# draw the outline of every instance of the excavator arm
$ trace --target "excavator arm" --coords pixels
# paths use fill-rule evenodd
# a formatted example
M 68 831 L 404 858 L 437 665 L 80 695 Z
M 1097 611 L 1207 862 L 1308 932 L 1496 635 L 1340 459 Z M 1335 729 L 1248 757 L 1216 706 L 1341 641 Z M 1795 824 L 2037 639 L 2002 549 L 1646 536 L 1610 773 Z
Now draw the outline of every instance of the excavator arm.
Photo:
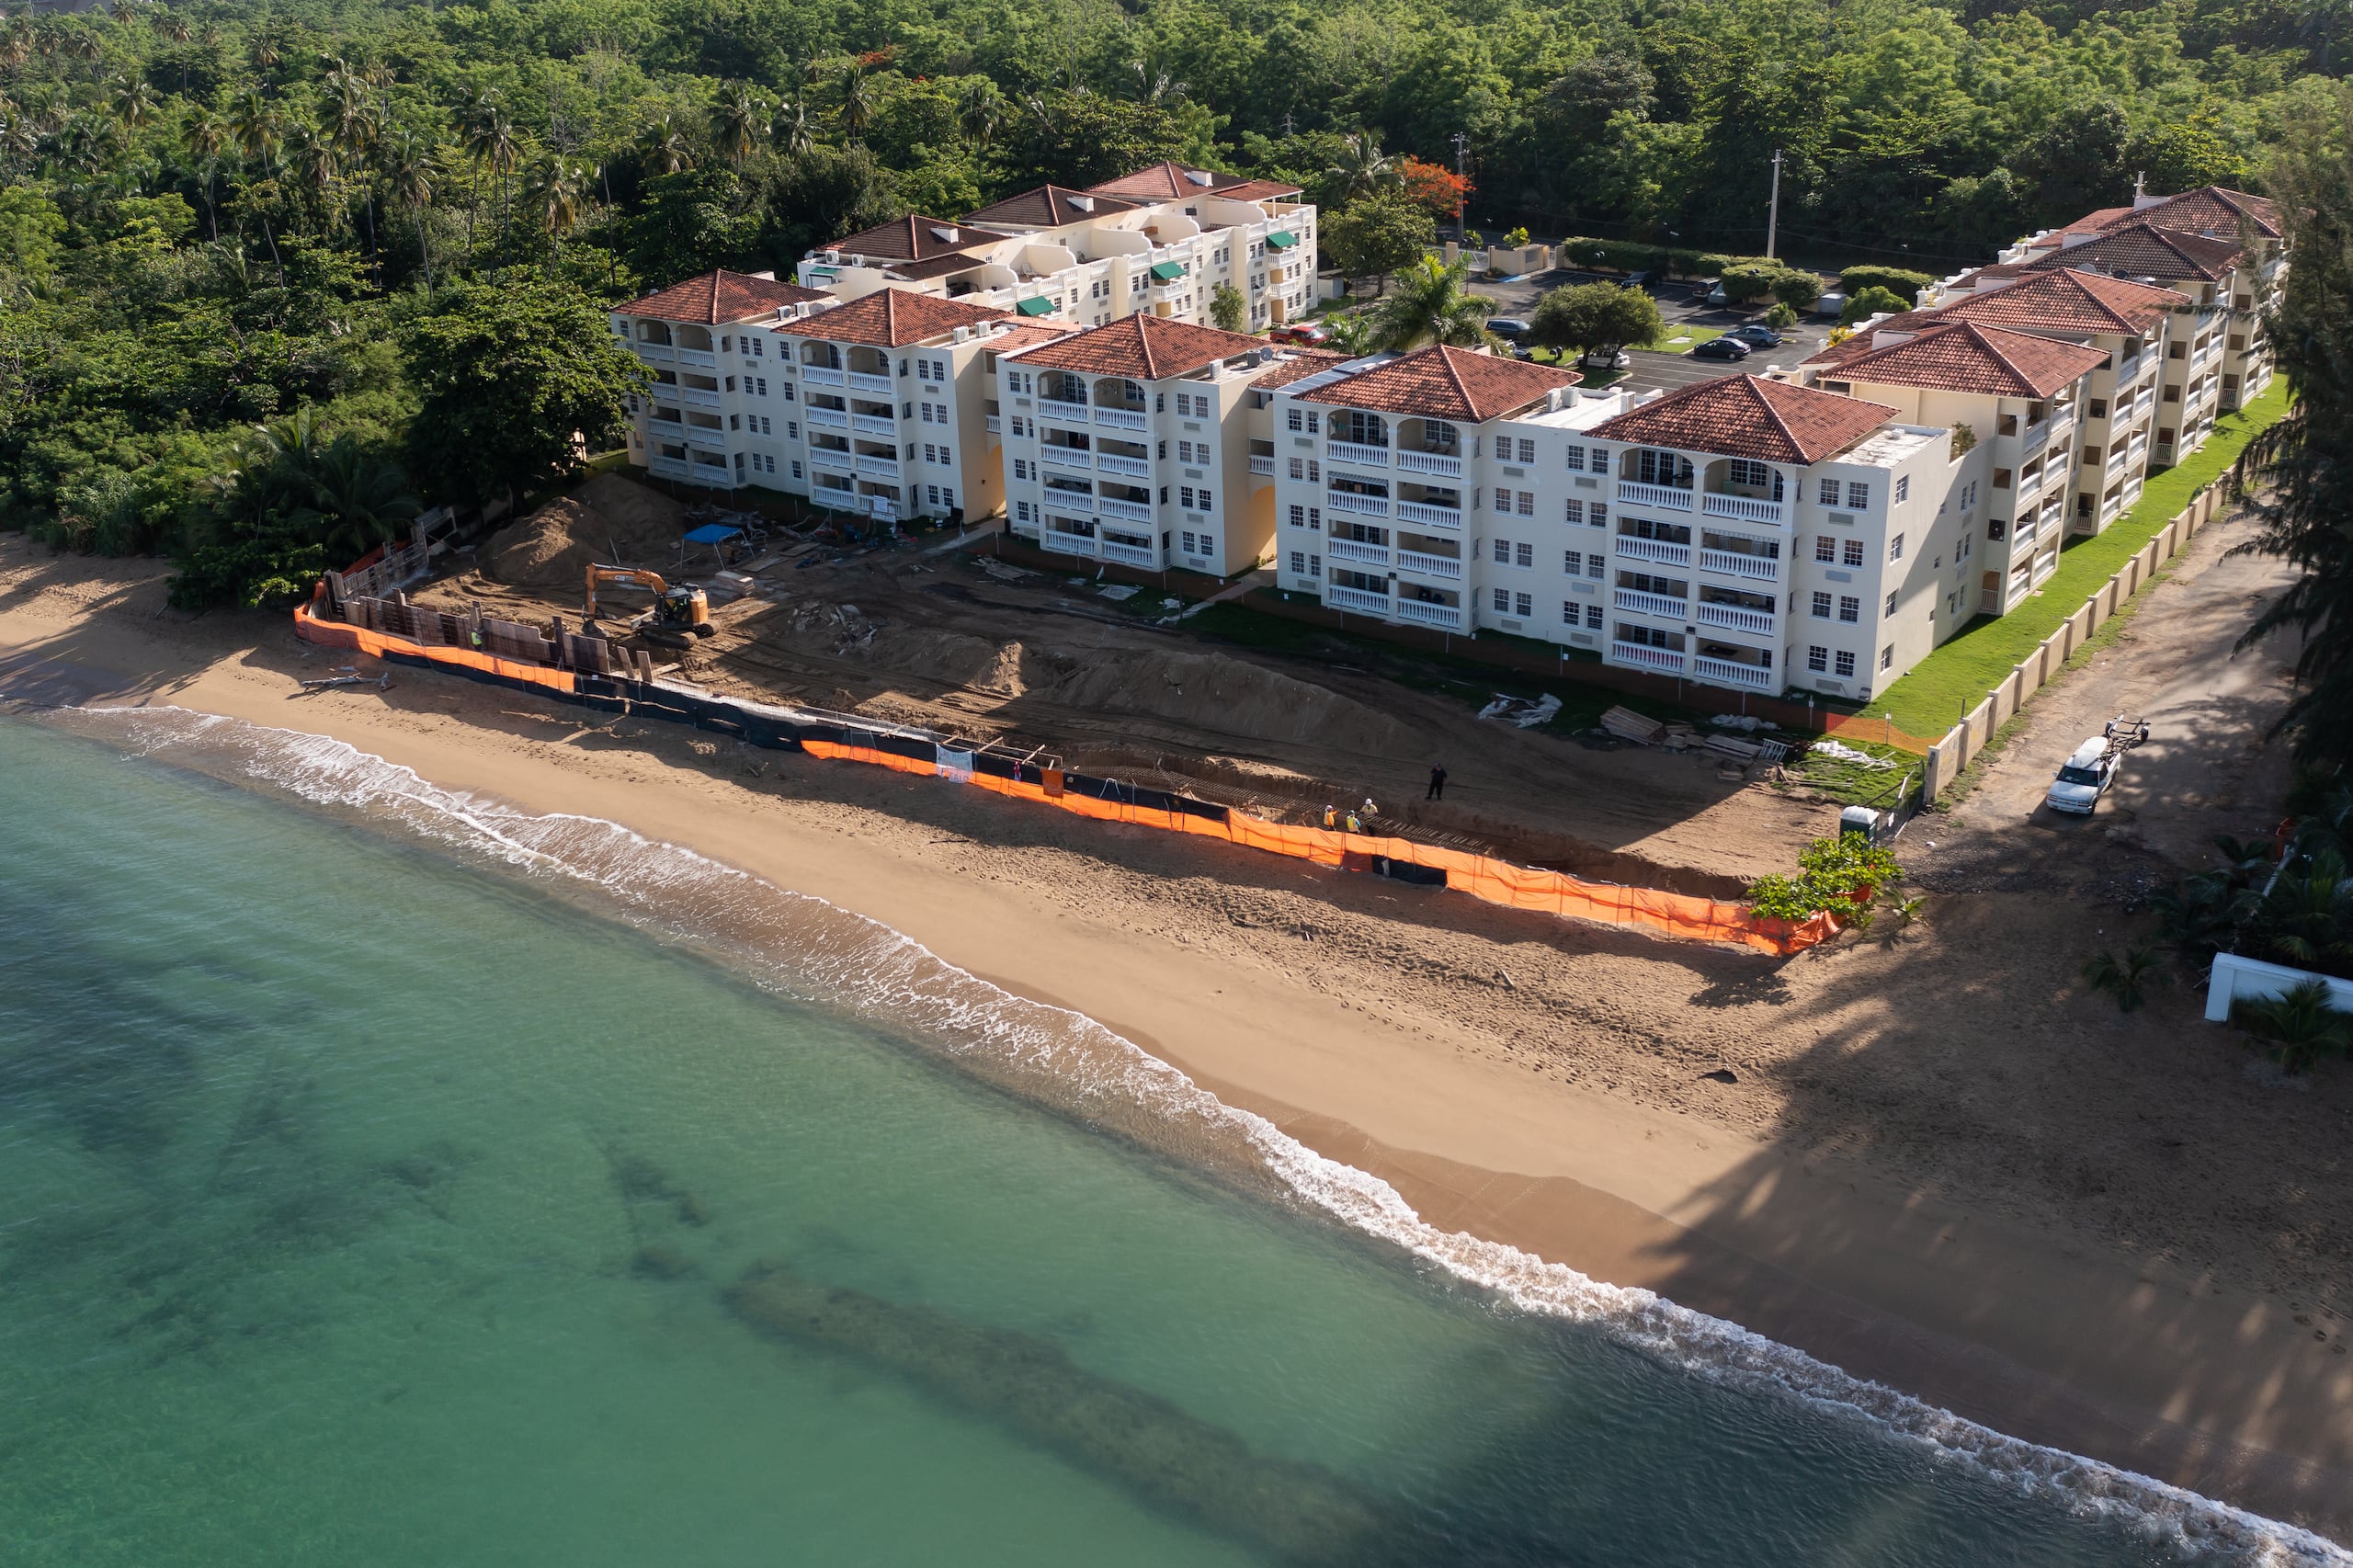
M 658 598 L 666 592 L 667 585 L 663 577 L 650 571 L 591 563 L 585 571 L 585 615 L 591 619 L 597 618 L 597 591 L 600 585 L 639 588 L 651 593 Z

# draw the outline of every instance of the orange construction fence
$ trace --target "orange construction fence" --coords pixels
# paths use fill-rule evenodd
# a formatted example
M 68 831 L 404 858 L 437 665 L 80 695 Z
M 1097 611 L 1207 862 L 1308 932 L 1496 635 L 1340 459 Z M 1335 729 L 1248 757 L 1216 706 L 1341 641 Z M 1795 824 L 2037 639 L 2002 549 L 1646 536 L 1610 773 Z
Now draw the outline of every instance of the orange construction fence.
M 347 622 L 320 619 L 307 602 L 295 609 L 298 637 L 315 644 L 363 653 L 380 658 L 393 656 L 480 673 L 545 688 L 553 693 L 571 694 L 576 689 L 573 671 L 535 662 L 506 659 L 469 648 L 419 642 Z

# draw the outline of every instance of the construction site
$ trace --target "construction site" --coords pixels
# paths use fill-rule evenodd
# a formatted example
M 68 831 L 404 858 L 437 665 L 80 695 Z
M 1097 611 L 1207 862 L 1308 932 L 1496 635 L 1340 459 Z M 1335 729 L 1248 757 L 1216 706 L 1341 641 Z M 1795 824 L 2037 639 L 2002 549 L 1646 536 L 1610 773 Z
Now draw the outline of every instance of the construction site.
M 555 629 L 582 629 L 591 567 L 602 567 L 598 624 L 632 662 L 723 696 L 813 707 L 1012 750 L 1053 766 L 1239 807 L 1272 821 L 1312 824 L 1372 804 L 1379 832 L 1600 881 L 1718 898 L 1736 896 L 1747 879 L 1788 867 L 1805 841 L 1836 830 L 1838 805 L 1782 776 L 1768 735 L 1631 712 L 1608 694 L 1273 620 L 1238 605 L 1040 570 L 994 557 L 991 539 L 955 531 L 885 545 L 688 506 L 628 477 L 605 473 L 457 553 L 412 599 L 417 605 Z M 708 619 L 689 635 L 662 623 L 647 577 Z M 1433 768 L 1446 769 L 1443 799 L 1427 799 Z

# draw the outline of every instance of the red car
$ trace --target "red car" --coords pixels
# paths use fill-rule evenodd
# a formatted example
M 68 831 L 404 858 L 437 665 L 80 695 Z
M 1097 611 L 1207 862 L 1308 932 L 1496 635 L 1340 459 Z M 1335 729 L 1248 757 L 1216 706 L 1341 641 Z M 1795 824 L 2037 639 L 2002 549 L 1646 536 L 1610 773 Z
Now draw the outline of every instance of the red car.
M 1268 335 L 1278 341 L 1286 341 L 1306 347 L 1318 347 L 1329 341 L 1331 335 L 1328 329 L 1321 325 L 1310 323 L 1278 328 Z

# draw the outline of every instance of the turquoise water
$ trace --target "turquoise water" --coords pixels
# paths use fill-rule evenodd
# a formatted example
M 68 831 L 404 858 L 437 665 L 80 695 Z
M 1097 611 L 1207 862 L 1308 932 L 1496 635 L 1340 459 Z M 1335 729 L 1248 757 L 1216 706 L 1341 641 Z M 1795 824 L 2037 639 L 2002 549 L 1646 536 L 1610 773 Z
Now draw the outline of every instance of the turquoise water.
M 17 1564 L 1253 1563 L 1285 1560 L 1630 1564 L 2113 1564 L 2182 1561 L 2185 1530 L 2226 1562 L 2315 1545 L 1881 1400 L 1892 1426 L 1834 1403 L 1836 1375 L 1672 1309 L 1540 1273 L 1505 1293 L 1467 1279 L 1363 1180 L 1288 1153 L 1096 1029 L 997 996 L 878 928 L 596 824 L 526 817 L 449 797 L 331 744 L 170 715 L 56 729 L 0 717 L 0 1559 Z M 733 1288 L 759 1272 L 847 1306 L 827 1335 L 762 1311 Z M 1279 1519 L 1348 1520 L 1306 1547 Z

